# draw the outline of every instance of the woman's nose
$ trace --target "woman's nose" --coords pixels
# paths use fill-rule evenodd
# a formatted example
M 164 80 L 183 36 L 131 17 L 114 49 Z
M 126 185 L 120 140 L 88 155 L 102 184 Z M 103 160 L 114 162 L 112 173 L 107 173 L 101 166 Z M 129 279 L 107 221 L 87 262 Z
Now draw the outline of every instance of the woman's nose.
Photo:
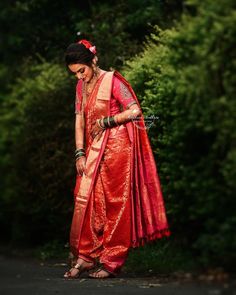
M 82 77 L 83 76 L 79 73 L 77 73 L 74 75 L 78 78 L 76 79 L 81 79 Z

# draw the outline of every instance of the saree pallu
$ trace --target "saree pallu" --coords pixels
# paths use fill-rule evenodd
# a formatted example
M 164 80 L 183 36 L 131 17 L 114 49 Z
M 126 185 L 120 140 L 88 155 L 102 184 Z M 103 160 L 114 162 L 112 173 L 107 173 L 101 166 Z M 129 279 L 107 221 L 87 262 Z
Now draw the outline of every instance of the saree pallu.
M 77 177 L 75 192 L 75 204 L 70 236 L 70 244 L 72 253 L 77 257 L 79 256 L 88 261 L 98 257 L 109 271 L 116 272 L 123 264 L 130 247 L 136 247 L 144 243 L 169 234 L 162 194 L 154 160 L 147 136 L 143 119 L 135 123 L 131 122 L 105 131 L 99 141 L 90 137 L 92 123 L 103 116 L 107 117 L 110 113 L 109 105 L 111 93 L 113 74 L 120 78 L 132 93 L 138 103 L 135 94 L 127 81 L 118 73 L 107 72 L 98 81 L 93 92 L 90 96 L 84 110 L 85 115 L 86 163 L 86 174 Z

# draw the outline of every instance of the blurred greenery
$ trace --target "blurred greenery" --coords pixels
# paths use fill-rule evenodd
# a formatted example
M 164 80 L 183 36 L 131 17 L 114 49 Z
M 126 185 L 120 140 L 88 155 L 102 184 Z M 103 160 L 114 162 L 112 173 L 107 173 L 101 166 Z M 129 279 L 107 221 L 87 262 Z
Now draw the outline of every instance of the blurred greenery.
M 205 266 L 209 264 L 232 265 L 235 260 L 236 239 L 234 229 L 236 224 L 235 211 L 235 195 L 236 189 L 235 174 L 236 170 L 235 159 L 236 148 L 235 144 L 236 134 L 235 126 L 236 118 L 235 82 L 236 78 L 235 40 L 236 26 L 236 13 L 233 1 L 225 3 L 215 2 L 208 0 L 201 4 L 197 1 L 188 1 L 188 5 L 195 7 L 194 15 L 184 14 L 180 22 L 173 28 L 164 30 L 156 27 L 156 33 L 151 35 L 142 54 L 128 62 L 124 74 L 135 88 L 142 99 L 142 105 L 148 115 L 155 113 L 159 118 L 155 128 L 151 128 L 149 134 L 153 143 L 162 182 L 164 194 L 174 235 L 183 242 L 183 247 L 191 247 L 193 253 L 197 254 L 200 262 Z
M 167 274 L 179 271 L 198 271 L 199 266 L 193 257 L 191 251 L 178 246 L 173 240 L 168 240 L 164 239 L 156 242 L 154 244 L 146 245 L 144 247 L 137 249 L 132 249 L 129 254 L 129 256 L 125 265 L 125 270 L 128 272 L 134 272 L 138 274 L 144 274 L 148 275 L 157 274 Z
M 80 38 L 88 38 L 96 44 L 99 54 L 99 64 L 103 69 L 119 69 L 131 83 L 141 102 L 145 115 L 158 117 L 148 132 L 157 162 L 173 237 L 132 251 L 128 260 L 127 268 L 140 270 L 140 258 L 142 265 L 155 271 L 173 271 L 177 269 L 190 269 L 199 266 L 221 266 L 232 269 L 235 262 L 236 238 L 234 232 L 236 221 L 235 213 L 236 169 L 236 102 L 235 98 L 236 62 L 235 42 L 236 30 L 236 6 L 233 0 L 216 0 L 156 1 L 152 0 L 104 1 L 59 1 L 53 2 L 48 0 L 12 1 L 3 0 L 0 4 L 1 41 L 0 48 L 0 133 L 0 169 L 1 177 L 0 190 L 0 226 L 3 241 L 16 245 L 39 247 L 40 258 L 46 259 L 54 256 L 68 240 L 73 208 L 73 188 L 75 180 L 75 170 L 73 161 L 74 141 L 74 90 L 76 81 L 70 77 L 63 61 L 63 53 L 68 44 Z

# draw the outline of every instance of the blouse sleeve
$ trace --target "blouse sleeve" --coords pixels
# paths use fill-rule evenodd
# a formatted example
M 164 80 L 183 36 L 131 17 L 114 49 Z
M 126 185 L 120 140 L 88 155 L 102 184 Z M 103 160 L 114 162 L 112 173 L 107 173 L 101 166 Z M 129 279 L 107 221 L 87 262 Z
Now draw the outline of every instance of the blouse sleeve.
M 112 91 L 113 97 L 125 108 L 123 109 L 128 109 L 131 105 L 136 104 L 136 101 L 132 94 L 128 88 L 120 79 L 115 76 L 114 75 L 113 82 L 113 86 Z
M 82 85 L 81 81 L 78 81 L 76 88 L 76 92 L 75 105 L 75 114 L 80 114 L 82 109 Z

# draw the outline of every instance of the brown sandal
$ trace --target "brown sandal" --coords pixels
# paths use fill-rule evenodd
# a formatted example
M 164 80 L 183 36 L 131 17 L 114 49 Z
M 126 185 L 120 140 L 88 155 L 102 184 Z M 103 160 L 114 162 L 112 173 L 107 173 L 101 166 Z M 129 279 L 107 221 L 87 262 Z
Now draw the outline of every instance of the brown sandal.
M 92 266 L 88 267 L 82 267 L 82 265 L 81 264 L 77 264 L 74 266 L 68 271 L 64 274 L 64 278 L 73 279 L 79 278 L 81 274 L 90 270 L 94 268 L 95 267 L 94 263 Z M 74 275 L 71 274 L 73 270 L 74 269 L 78 270 L 76 274 Z

